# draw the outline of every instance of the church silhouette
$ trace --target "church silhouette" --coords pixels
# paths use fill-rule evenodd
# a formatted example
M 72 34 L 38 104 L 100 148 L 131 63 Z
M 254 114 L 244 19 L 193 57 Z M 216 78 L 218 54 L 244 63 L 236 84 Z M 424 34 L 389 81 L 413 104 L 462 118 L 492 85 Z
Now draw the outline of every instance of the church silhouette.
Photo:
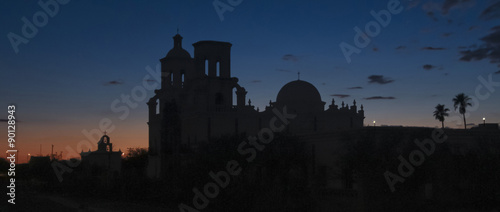
M 152 178 L 161 178 L 166 175 L 169 168 L 168 156 L 179 153 L 182 149 L 189 149 L 196 150 L 201 144 L 222 136 L 244 134 L 248 135 L 255 134 L 265 126 L 274 115 L 273 108 L 281 110 L 286 107 L 287 112 L 298 115 L 287 127 L 286 131 L 294 135 L 309 134 L 316 134 L 341 129 L 363 128 L 364 112 L 362 104 L 359 111 L 355 100 L 351 106 L 342 102 L 339 108 L 333 99 L 326 110 L 320 94 L 313 84 L 302 80 L 292 81 L 283 86 L 278 93 L 275 102 L 270 101 L 268 106 L 261 111 L 251 104 L 251 100 L 246 99 L 247 90 L 238 84 L 238 78 L 231 76 L 231 43 L 215 41 L 201 41 L 194 43 L 194 58 L 182 46 L 182 36 L 177 34 L 173 37 L 174 45 L 164 58 L 160 59 L 161 65 L 161 89 L 155 91 L 155 95 L 148 101 L 149 111 L 149 155 L 148 176 Z M 232 105 L 235 99 L 236 105 Z

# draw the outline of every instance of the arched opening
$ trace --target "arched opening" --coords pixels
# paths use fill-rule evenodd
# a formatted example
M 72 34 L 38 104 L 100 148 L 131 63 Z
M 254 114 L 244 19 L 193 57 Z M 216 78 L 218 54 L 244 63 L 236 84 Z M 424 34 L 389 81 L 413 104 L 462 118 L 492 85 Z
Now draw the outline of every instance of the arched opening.
M 183 70 L 182 69 L 180 73 L 181 75 L 181 87 L 184 87 L 185 77 L 185 71 Z
M 173 85 L 174 78 L 173 73 L 170 69 L 169 74 L 169 76 L 168 76 L 170 83 L 170 85 Z
M 205 70 L 204 68 L 205 75 L 209 76 L 208 75 L 209 71 L 209 62 L 206 58 L 205 60 L 205 65 L 204 63 L 205 67 Z
M 160 101 L 158 98 L 156 101 L 156 114 L 159 114 L 160 112 Z
M 218 60 L 216 63 L 216 76 L 220 77 L 221 76 L 220 69 L 220 63 Z
M 235 86 L 232 90 L 232 104 L 233 106 L 237 106 L 237 96 L 236 92 L 237 90 Z

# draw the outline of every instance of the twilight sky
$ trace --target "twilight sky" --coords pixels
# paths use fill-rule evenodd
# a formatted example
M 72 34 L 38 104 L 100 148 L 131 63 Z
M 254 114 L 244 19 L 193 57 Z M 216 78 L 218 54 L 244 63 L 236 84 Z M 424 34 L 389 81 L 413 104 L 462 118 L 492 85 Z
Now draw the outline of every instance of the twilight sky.
M 88 149 L 87 141 L 91 142 L 93 151 L 101 133 L 88 137 L 84 132 L 98 132 L 100 121 L 107 122 L 114 128 L 108 131 L 115 148 L 144 147 L 148 146 L 146 100 L 153 96 L 153 90 L 144 89 L 144 83 L 155 86 L 158 75 L 153 74 L 160 60 L 173 46 L 173 38 L 179 26 L 179 33 L 184 37 L 183 46 L 193 56 L 192 44 L 203 39 L 232 42 L 232 77 L 239 77 L 239 84 L 247 89 L 252 104 L 263 109 L 270 100 L 274 101 L 280 88 L 288 82 L 297 79 L 297 72 L 301 73 L 300 78 L 315 85 L 329 106 L 333 97 L 338 105 L 343 101 L 350 105 L 354 99 L 365 108 L 365 124 L 392 125 L 436 127 L 441 125 L 432 115 L 436 104 L 444 104 L 453 111 L 452 97 L 462 92 L 477 100 L 468 116 L 468 123 L 480 124 L 484 116 L 489 124 L 500 122 L 500 15 L 500 0 L 400 0 L 400 10 L 376 32 L 371 11 L 388 10 L 388 3 L 397 0 L 301 1 L 225 0 L 215 1 L 220 10 L 228 9 L 220 17 L 212 1 L 158 1 L 154 3 L 138 1 L 59 1 L 57 12 L 52 4 L 48 15 L 36 1 L 0 1 L 1 34 L 0 47 L 0 104 L 4 111 L 0 119 L 0 137 L 7 138 L 6 127 L 7 105 L 16 104 L 17 132 L 17 148 L 21 155 L 38 154 L 42 143 L 42 154 L 50 154 L 50 144 L 55 144 L 54 152 L 64 151 L 64 157 L 76 157 L 75 152 Z M 367 46 L 350 55 L 351 63 L 347 61 L 340 47 L 343 42 L 357 48 L 354 41 L 357 26 L 364 31 L 367 24 L 370 31 L 360 36 L 372 36 Z M 454 128 L 464 127 L 456 112 L 451 112 L 445 125 Z M 111 105 L 127 107 L 129 114 L 111 111 Z M 123 96 L 133 96 L 129 105 L 121 101 Z M 7 139 L 2 139 L 1 152 L 7 148 Z M 37 24 L 36 32 L 25 25 Z

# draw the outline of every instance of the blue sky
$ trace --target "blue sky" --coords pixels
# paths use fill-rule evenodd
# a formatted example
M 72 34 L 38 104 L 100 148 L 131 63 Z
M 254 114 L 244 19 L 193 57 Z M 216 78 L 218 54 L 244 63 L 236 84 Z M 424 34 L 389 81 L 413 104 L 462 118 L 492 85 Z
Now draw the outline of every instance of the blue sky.
M 102 118 L 110 118 L 117 127 L 110 135 L 118 147 L 147 146 L 147 113 L 145 101 L 138 103 L 138 107 L 130 110 L 130 115 L 123 121 L 110 108 L 111 103 L 123 94 L 130 94 L 134 87 L 142 84 L 147 65 L 154 68 L 173 46 L 172 38 L 178 29 L 183 38 L 183 47 L 193 55 L 192 44 L 203 39 L 232 42 L 232 76 L 239 78 L 239 84 L 246 88 L 253 104 L 263 109 L 270 99 L 274 101 L 280 88 L 288 82 L 297 79 L 297 72 L 301 72 L 301 79 L 315 84 L 328 106 L 334 96 L 338 105 L 342 100 L 351 105 L 354 99 L 365 107 L 365 125 L 376 119 L 378 125 L 439 126 L 439 122 L 431 116 L 436 104 L 444 104 L 453 110 L 451 99 L 460 92 L 474 97 L 480 76 L 487 80 L 490 73 L 494 82 L 500 82 L 499 56 L 492 53 L 499 51 L 499 36 L 492 28 L 500 25 L 500 1 L 458 0 L 401 0 L 402 12 L 391 15 L 391 20 L 360 53 L 351 55 L 352 63 L 347 62 L 339 46 L 343 41 L 354 46 L 355 27 L 365 28 L 366 24 L 376 19 L 369 12 L 387 10 L 390 0 L 378 1 L 359 0 L 347 1 L 244 1 L 224 13 L 222 22 L 211 1 L 72 1 L 59 5 L 59 11 L 25 44 L 19 44 L 16 54 L 7 35 L 13 33 L 22 36 L 23 16 L 32 21 L 35 14 L 43 10 L 36 1 L 4 1 L 0 3 L 1 35 L 0 48 L 0 105 L 17 104 L 20 136 L 27 151 L 38 151 L 38 143 L 48 147 L 53 143 L 62 151 L 66 145 L 74 146 L 86 138 L 80 131 L 94 129 Z M 490 92 L 489 98 L 480 100 L 476 110 L 471 111 L 468 122 L 478 124 L 486 116 L 487 122 L 500 123 L 500 86 L 493 91 L 482 88 L 481 93 Z M 461 127 L 461 122 L 447 122 L 448 127 Z M 478 59 L 468 61 L 465 55 Z M 148 98 L 154 95 L 149 91 Z M 226 0 L 219 1 L 229 5 Z

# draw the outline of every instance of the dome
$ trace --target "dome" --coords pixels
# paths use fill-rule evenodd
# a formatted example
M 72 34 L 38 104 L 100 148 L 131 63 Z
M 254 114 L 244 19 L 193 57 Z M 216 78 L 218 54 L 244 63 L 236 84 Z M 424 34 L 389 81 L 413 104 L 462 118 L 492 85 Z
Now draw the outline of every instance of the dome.
M 182 41 L 183 37 L 178 34 L 177 34 L 173 37 L 174 43 L 174 48 L 173 48 L 167 53 L 166 58 L 191 58 L 190 54 L 184 49 L 182 47 Z
M 190 54 L 185 50 L 181 48 L 173 48 L 167 53 L 166 57 L 172 58 L 170 57 L 181 58 L 191 58 Z
M 318 103 L 322 102 L 320 94 L 314 85 L 305 81 L 297 80 L 288 83 L 282 87 L 277 96 L 276 102 L 287 104 L 285 103 L 299 102 L 314 103 Z

